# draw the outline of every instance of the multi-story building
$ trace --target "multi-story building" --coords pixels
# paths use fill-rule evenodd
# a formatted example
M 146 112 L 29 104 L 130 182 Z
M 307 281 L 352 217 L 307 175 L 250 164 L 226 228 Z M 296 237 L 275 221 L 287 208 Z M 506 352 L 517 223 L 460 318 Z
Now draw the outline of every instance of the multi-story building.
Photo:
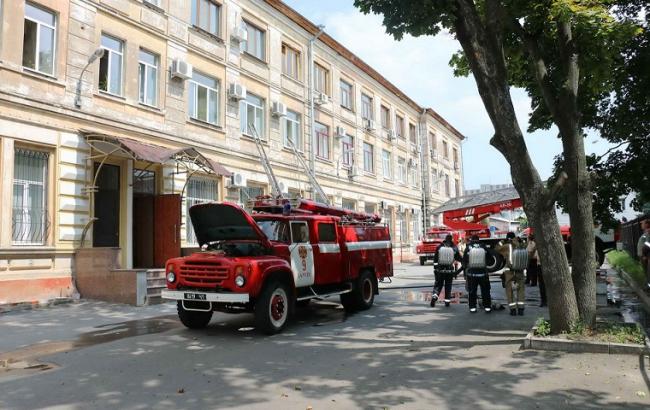
M 312 197 L 312 189 L 292 145 L 313 169 L 331 203 L 347 208 L 380 213 L 391 227 L 395 246 L 407 254 L 429 220 L 426 210 L 462 192 L 461 134 L 431 109 L 424 109 L 329 35 L 280 1 L 220 0 L 0 0 L 0 189 L 4 198 L 0 211 L 0 303 L 45 299 L 74 293 L 75 257 L 83 250 L 97 250 L 92 260 L 98 268 L 160 268 L 166 258 L 196 246 L 186 210 L 195 203 L 214 200 L 242 202 L 271 191 L 253 137 L 256 129 L 284 191 L 291 196 Z

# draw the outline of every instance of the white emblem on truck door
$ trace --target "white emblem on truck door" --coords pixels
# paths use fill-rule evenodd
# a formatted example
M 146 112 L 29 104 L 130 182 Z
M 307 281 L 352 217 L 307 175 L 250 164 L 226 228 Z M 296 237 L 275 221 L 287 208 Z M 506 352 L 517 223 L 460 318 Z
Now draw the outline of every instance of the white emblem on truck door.
M 293 273 L 295 285 L 297 287 L 309 286 L 314 284 L 314 261 L 312 245 L 309 242 L 309 236 L 307 224 L 303 222 L 291 222 L 292 243 L 289 248 L 291 257 L 291 268 Z

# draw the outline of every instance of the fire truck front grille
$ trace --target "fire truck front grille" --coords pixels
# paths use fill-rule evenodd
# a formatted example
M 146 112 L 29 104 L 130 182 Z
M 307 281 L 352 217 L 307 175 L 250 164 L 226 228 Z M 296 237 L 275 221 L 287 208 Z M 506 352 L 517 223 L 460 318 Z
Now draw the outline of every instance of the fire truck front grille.
M 180 276 L 184 281 L 186 283 L 191 286 L 210 286 L 221 285 L 224 280 L 228 278 L 228 267 L 216 264 L 201 264 L 185 264 L 180 267 Z

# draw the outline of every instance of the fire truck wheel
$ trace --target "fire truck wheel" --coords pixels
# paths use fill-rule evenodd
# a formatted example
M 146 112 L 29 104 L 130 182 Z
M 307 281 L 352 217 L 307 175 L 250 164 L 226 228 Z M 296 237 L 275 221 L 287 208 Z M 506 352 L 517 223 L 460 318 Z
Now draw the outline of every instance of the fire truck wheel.
M 353 312 L 359 310 L 367 310 L 373 305 L 376 285 L 372 272 L 368 271 L 362 271 L 351 292 L 347 293 L 341 295 L 341 302 L 344 308 L 348 312 Z
M 177 303 L 177 309 L 179 318 L 183 324 L 188 328 L 193 329 L 198 329 L 205 328 L 211 320 L 212 316 L 212 311 L 202 312 L 204 311 L 195 311 L 187 310 L 183 307 L 182 302 L 180 299 Z
M 281 331 L 286 325 L 290 316 L 291 301 L 289 295 L 291 294 L 287 285 L 280 282 L 272 282 L 263 291 L 255 306 L 255 319 L 257 328 L 267 334 L 275 334 Z
M 426 259 L 424 257 L 420 257 L 419 260 L 421 266 L 424 266 Z

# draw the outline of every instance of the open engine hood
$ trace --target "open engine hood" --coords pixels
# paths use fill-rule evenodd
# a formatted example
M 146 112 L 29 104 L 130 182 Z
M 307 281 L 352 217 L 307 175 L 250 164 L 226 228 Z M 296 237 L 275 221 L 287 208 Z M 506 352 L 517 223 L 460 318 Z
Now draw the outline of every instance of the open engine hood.
M 257 240 L 267 247 L 271 246 L 267 236 L 262 232 L 256 223 L 248 213 L 240 207 L 234 204 L 228 203 L 214 203 L 213 202 L 195 205 L 190 208 L 189 213 L 198 243 L 201 246 L 210 242 L 228 240 Z

